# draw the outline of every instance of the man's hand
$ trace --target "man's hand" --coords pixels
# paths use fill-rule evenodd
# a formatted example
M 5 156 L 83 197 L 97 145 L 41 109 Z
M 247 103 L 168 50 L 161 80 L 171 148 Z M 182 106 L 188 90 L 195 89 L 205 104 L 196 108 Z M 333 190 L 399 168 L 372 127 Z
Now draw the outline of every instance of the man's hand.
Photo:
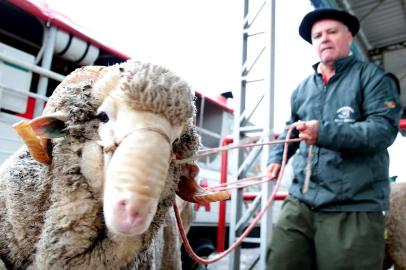
M 318 135 L 319 121 L 314 120 L 310 120 L 312 121 L 303 122 L 297 125 L 296 128 L 300 133 L 299 134 L 299 138 L 302 138 L 306 144 L 311 145 L 312 145 L 316 144 Z
M 281 164 L 277 163 L 272 163 L 267 167 L 266 171 L 266 175 L 270 180 L 277 179 L 279 175 L 281 167 Z

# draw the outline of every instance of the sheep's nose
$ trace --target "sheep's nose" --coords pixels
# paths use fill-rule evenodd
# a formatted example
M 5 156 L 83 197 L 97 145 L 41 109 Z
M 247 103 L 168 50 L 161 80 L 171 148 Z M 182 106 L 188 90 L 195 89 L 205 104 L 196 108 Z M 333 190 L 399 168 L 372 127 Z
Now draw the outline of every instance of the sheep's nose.
M 127 199 L 123 199 L 118 202 L 118 206 L 119 210 L 122 214 L 122 217 L 124 217 L 128 219 L 136 219 L 139 215 L 139 213 L 137 209 L 138 208 L 131 204 L 129 202 Z
M 118 231 L 125 234 L 130 233 L 135 229 L 143 225 L 147 219 L 145 214 L 140 213 L 139 209 L 140 205 L 135 205 L 126 199 L 121 199 L 123 200 L 118 201 L 117 210 L 117 221 L 116 219 Z

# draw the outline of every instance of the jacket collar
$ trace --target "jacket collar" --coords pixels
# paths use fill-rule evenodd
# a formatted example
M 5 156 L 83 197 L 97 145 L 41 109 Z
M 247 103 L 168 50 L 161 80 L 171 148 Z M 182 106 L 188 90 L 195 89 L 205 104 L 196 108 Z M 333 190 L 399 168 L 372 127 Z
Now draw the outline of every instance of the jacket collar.
M 356 59 L 354 55 L 351 55 L 346 57 L 337 59 L 334 64 L 335 68 L 335 72 L 336 74 L 341 72 L 342 71 L 348 66 L 354 64 L 352 63 L 356 61 Z M 318 62 L 312 66 L 316 74 L 321 74 L 319 67 L 320 62 Z

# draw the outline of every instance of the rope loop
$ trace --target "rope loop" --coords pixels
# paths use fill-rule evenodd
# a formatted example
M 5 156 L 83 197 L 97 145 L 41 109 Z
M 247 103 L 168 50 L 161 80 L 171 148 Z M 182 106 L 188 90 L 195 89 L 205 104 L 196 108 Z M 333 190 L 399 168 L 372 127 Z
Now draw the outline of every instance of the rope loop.
M 198 154 L 188 159 L 178 160 L 179 163 L 185 163 L 213 153 L 221 151 L 226 151 L 237 148 L 258 146 L 276 144 L 284 144 L 283 158 L 279 175 L 272 192 L 265 205 L 257 214 L 252 222 L 235 242 L 226 250 L 212 258 L 206 259 L 198 256 L 193 250 L 187 238 L 180 216 L 179 210 L 177 207 L 176 202 L 173 206 L 180 234 L 186 250 L 191 258 L 196 262 L 202 264 L 211 264 L 221 259 L 227 255 L 240 245 L 244 238 L 248 236 L 272 204 L 276 194 L 280 186 L 287 161 L 288 147 L 289 143 L 301 141 L 303 139 L 290 139 L 292 131 L 300 122 L 296 122 L 288 126 L 287 131 L 286 140 L 278 140 L 265 143 L 251 144 L 233 145 L 214 149 L 204 150 L 204 153 L 198 152 Z M 247 178 L 243 181 L 247 181 L 254 180 Z M 218 188 L 223 188 L 223 186 L 219 184 Z M 266 176 L 261 176 L 258 178 L 263 178 Z M 237 188 L 242 188 L 241 186 Z

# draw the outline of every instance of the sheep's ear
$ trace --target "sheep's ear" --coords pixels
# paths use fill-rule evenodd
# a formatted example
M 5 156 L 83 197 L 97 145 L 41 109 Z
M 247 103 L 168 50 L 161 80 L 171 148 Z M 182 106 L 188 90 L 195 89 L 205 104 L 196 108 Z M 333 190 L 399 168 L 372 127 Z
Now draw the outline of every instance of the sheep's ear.
M 183 165 L 183 169 L 178 187 L 177 195 L 184 200 L 189 202 L 198 203 L 204 203 L 211 202 L 222 201 L 230 199 L 229 193 L 225 191 L 216 192 L 212 192 L 204 189 L 197 184 L 196 179 L 199 172 L 199 167 L 195 163 L 191 164 L 187 164 Z
M 64 124 L 62 124 L 66 118 L 63 115 L 57 114 L 54 115 L 42 116 L 34 119 L 29 122 L 25 121 L 21 121 L 13 125 L 16 131 L 23 140 L 27 147 L 33 159 L 39 162 L 46 164 L 51 164 L 51 157 L 50 152 L 48 148 L 48 142 L 50 138 L 60 137 L 63 132 Z
M 56 113 L 54 114 L 41 116 L 34 119 L 29 122 L 32 129 L 36 135 L 42 138 L 56 138 L 61 137 L 65 135 L 64 128 L 65 130 L 65 122 L 67 119 L 67 115 L 61 114 Z

